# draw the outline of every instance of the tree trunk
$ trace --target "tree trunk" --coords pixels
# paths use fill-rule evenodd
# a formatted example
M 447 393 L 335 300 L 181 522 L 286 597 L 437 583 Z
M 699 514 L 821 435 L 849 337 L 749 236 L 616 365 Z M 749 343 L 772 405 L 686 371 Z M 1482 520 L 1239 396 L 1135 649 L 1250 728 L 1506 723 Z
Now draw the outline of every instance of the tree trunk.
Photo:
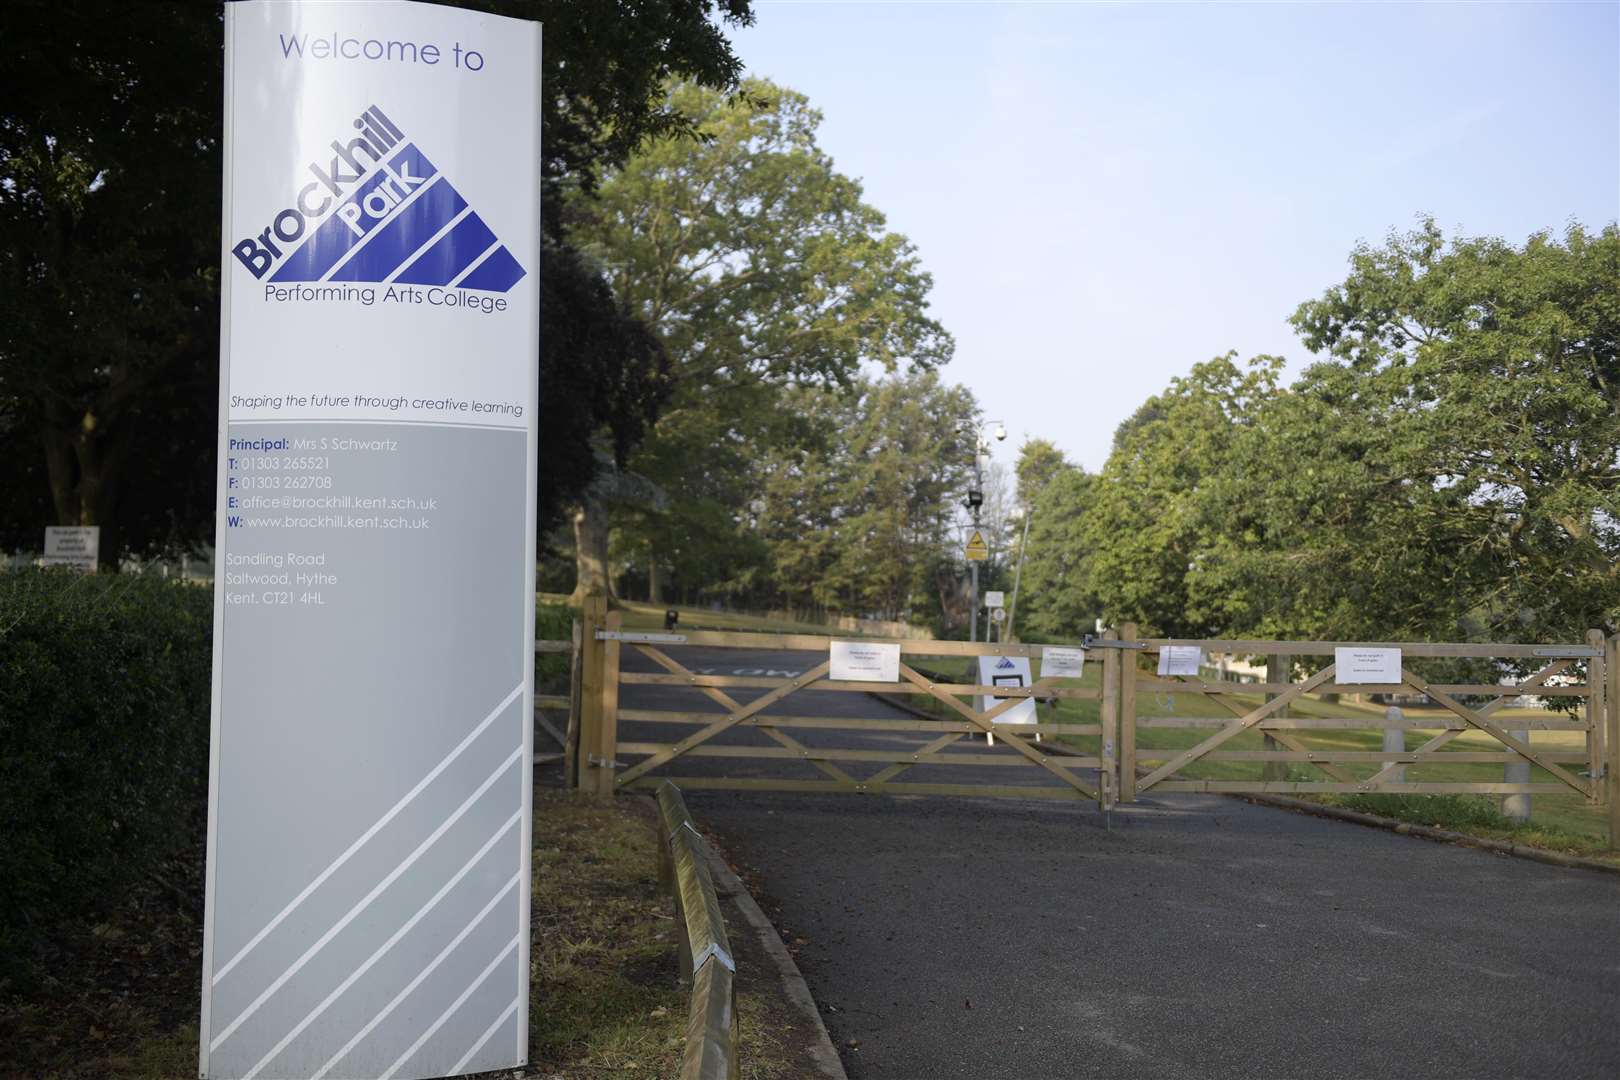
M 611 605 L 613 597 L 608 571 L 608 538 L 609 532 L 605 505 L 599 499 L 587 498 L 574 514 L 573 520 L 576 548 L 576 585 L 569 599 L 570 604 L 579 605 L 587 595 L 605 596 Z
M 663 593 L 664 587 L 656 547 L 649 542 L 648 577 L 648 595 L 649 603 L 656 605 L 663 605 Z
M 99 560 L 103 568 L 116 570 L 121 531 L 112 517 L 127 439 L 114 435 L 110 438 L 94 411 L 87 411 L 73 422 L 61 422 L 59 417 L 47 417 L 40 427 L 47 466 L 47 472 L 57 524 L 73 526 L 96 526 L 101 528 Z

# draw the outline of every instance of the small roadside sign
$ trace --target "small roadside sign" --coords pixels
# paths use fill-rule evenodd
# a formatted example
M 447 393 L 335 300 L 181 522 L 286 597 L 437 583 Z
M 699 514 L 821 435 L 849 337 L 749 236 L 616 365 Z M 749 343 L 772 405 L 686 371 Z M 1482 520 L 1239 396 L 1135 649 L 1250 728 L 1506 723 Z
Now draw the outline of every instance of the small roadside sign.
M 44 557 L 42 561 L 44 565 L 67 565 L 92 573 L 96 571 L 99 549 L 99 526 L 48 526 L 45 531 Z
M 968 561 L 986 561 L 989 556 L 988 546 L 979 530 L 975 530 L 966 545 L 965 556 Z
M 985 594 L 985 607 L 993 609 L 1005 608 L 1005 595 L 1003 591 L 987 591 Z

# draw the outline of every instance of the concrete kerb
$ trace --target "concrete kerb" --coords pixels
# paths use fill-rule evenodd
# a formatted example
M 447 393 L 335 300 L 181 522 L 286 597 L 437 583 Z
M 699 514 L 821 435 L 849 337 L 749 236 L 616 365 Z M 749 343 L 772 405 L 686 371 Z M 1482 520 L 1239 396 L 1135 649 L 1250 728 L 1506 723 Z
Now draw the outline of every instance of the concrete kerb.
M 814 1032 L 810 1055 L 815 1070 L 828 1080 L 847 1080 L 847 1075 L 823 1022 L 819 1009 L 802 975 L 773 925 L 740 879 L 710 845 L 704 844 L 717 893 L 724 899 L 728 899 L 755 934 L 766 955 L 770 957 L 777 976 L 787 996 Z
M 1377 828 L 1439 842 L 1461 844 L 1556 866 L 1594 870 L 1620 875 L 1620 865 L 1549 850 L 1422 825 L 1311 801 L 1257 793 L 1221 793 L 1226 796 L 1253 803 Z M 938 719 L 891 695 L 873 693 L 873 697 L 921 718 Z M 1039 745 L 1046 753 L 1066 756 L 1083 756 L 1080 752 L 1056 743 L 1047 742 Z M 1138 775 L 1146 775 L 1148 770 L 1138 768 Z

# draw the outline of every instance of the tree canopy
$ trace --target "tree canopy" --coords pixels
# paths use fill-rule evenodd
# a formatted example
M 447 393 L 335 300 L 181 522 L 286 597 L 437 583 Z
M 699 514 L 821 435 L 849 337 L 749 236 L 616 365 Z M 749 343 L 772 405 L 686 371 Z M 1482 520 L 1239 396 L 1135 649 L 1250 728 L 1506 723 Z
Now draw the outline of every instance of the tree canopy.
M 8 62 L 0 72 L 0 473 L 0 544 L 33 547 L 45 523 L 102 524 L 104 562 L 122 552 L 204 541 L 212 535 L 217 370 L 222 40 L 221 4 L 156 0 L 141 5 L 110 5 L 83 0 L 16 0 L 7 7 Z M 618 165 L 644 139 L 686 129 L 686 119 L 661 94 L 670 77 L 722 89 L 733 86 L 742 68 L 723 31 L 752 21 L 750 0 L 684 0 L 680 3 L 620 5 L 587 0 L 490 0 L 465 6 L 542 20 L 547 28 L 543 78 L 544 160 L 536 164 L 547 187 L 540 424 L 549 451 L 568 453 L 581 430 L 606 430 L 621 452 L 629 447 L 667 387 L 652 341 L 635 331 L 589 265 L 570 255 L 559 211 L 561 191 L 589 190 L 600 170 Z M 581 469 L 549 471 L 539 493 L 543 526 L 589 483 L 594 463 L 588 454 Z
M 663 489 L 681 494 L 665 513 L 634 510 L 620 515 L 618 549 L 650 566 L 655 577 L 665 570 L 708 573 L 686 557 L 694 552 L 735 570 L 733 585 L 746 586 L 761 549 L 742 543 L 738 526 L 760 489 L 759 448 L 794 437 L 801 423 L 780 396 L 787 386 L 848 387 L 865 365 L 892 371 L 902 364 L 926 369 L 949 360 L 952 340 L 926 310 L 931 281 L 909 240 L 886 229 L 883 215 L 863 201 L 859 183 L 838 173 L 814 139 L 820 115 L 796 92 L 753 79 L 730 97 L 687 82 L 670 86 L 668 107 L 686 118 L 696 137 L 673 136 L 654 141 L 604 177 L 594 197 L 577 199 L 569 208 L 569 232 L 599 266 L 626 308 L 654 329 L 670 355 L 670 401 L 630 466 Z

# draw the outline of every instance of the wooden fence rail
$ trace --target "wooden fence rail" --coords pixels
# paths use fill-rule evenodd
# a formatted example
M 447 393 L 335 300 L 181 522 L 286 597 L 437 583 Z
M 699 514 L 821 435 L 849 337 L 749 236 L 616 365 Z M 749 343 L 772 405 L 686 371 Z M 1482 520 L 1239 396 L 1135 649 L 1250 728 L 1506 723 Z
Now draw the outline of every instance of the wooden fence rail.
M 737 1080 L 740 1074 L 740 1029 L 735 997 L 735 966 L 718 899 L 705 856 L 705 842 L 698 833 L 678 788 L 666 780 L 657 791 L 660 824 L 659 873 L 660 883 L 671 892 L 676 904 L 679 939 L 679 971 L 682 984 L 692 987 L 687 1029 L 680 1080 Z

